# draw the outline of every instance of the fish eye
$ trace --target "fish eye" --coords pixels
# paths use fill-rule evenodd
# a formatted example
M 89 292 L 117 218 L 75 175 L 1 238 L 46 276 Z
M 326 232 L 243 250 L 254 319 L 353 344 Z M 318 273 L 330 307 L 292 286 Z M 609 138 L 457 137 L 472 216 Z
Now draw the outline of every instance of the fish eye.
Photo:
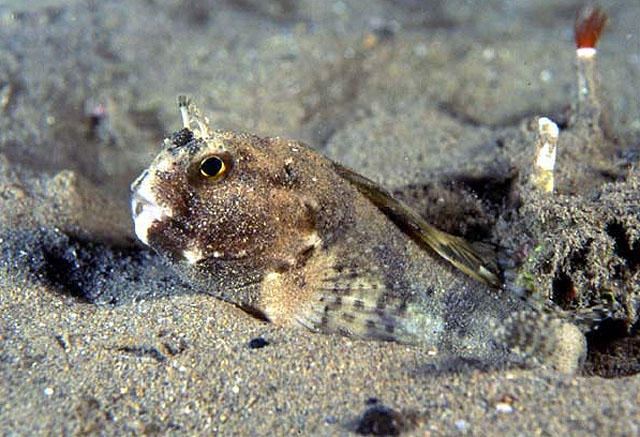
M 223 159 L 219 156 L 214 155 L 203 159 L 200 163 L 199 168 L 199 172 L 201 176 L 208 180 L 216 181 L 221 179 L 227 172 L 228 168 Z

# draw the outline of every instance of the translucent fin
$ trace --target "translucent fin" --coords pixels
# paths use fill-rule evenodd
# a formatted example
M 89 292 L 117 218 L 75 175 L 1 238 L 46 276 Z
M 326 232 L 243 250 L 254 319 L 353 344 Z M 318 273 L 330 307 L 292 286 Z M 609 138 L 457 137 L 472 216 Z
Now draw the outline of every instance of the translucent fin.
M 352 293 L 340 295 L 333 288 L 329 289 L 319 289 L 305 311 L 296 315 L 296 319 L 300 324 L 313 331 L 318 331 L 328 333 L 338 333 L 355 338 L 388 341 L 394 341 L 402 343 L 416 343 L 419 339 L 406 330 L 404 318 L 406 317 L 404 306 L 398 298 L 391 302 L 387 301 L 384 305 L 380 303 L 379 297 L 385 293 L 384 289 L 378 288 L 347 290 L 343 288 L 339 291 Z
M 496 341 L 508 347 L 518 358 L 522 365 L 538 364 L 549 365 L 561 372 L 573 374 L 580 369 L 585 359 L 587 350 L 586 339 L 584 335 L 577 326 L 559 317 L 544 310 L 540 311 L 530 309 L 514 313 L 494 327 Z
M 386 215 L 394 221 L 402 231 L 421 242 L 425 244 L 461 271 L 470 276 L 493 287 L 499 288 L 501 284 L 499 278 L 493 271 L 496 264 L 495 255 L 488 245 L 472 244 L 459 237 L 451 235 L 437 229 L 428 223 L 415 212 L 394 197 L 386 190 L 367 178 L 335 162 L 334 167 L 338 174 L 351 183 Z

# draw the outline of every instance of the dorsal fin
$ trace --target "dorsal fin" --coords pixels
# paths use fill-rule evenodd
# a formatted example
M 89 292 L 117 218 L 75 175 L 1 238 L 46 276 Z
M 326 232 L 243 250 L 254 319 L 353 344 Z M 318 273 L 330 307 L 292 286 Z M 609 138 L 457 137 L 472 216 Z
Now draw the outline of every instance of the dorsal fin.
M 398 226 L 403 232 L 427 246 L 464 273 L 493 287 L 499 288 L 501 284 L 499 279 L 490 266 L 497 264 L 491 258 L 496 256 L 489 253 L 480 254 L 480 248 L 484 253 L 490 250 L 475 246 L 461 238 L 441 231 L 428 223 L 413 210 L 395 198 L 386 190 L 374 182 L 350 169 L 334 162 L 334 168 L 339 175 L 351 183 Z

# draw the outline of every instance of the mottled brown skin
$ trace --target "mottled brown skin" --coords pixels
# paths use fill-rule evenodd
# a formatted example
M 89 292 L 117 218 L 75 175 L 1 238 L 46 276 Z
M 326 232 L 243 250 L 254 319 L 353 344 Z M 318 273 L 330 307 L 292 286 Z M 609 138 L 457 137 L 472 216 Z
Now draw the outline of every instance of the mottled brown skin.
M 157 205 L 171 213 L 151 222 L 146 234 L 150 246 L 169 261 L 182 276 L 200 289 L 283 326 L 303 326 L 315 331 L 334 332 L 356 337 L 418 343 L 464 355 L 494 359 L 507 353 L 503 345 L 497 344 L 494 327 L 524 307 L 520 301 L 465 276 L 434 252 L 407 235 L 374 204 L 352 181 L 340 175 L 335 163 L 297 142 L 222 131 L 210 131 L 201 124 L 195 129 L 198 116 L 191 113 L 187 127 L 166 140 L 164 149 L 132 187 L 134 194 L 148 188 Z M 232 168 L 220 180 L 208 180 L 199 173 L 200 162 L 212 155 L 223 155 Z
M 303 300 L 304 291 L 312 288 L 302 273 L 309 271 L 316 258 L 331 254 L 343 260 L 344 267 L 359 267 L 350 259 L 360 255 L 360 249 L 371 245 L 371 230 L 387 225 L 390 239 L 383 247 L 390 251 L 397 230 L 353 185 L 336 175 L 332 162 L 297 142 L 217 131 L 210 142 L 223 144 L 233 157 L 233 168 L 222 181 L 209 182 L 200 178 L 193 163 L 198 163 L 210 153 L 219 149 L 194 138 L 188 147 L 167 147 L 154 162 L 172 161 L 170 168 L 159 170 L 150 167 L 156 198 L 174 211 L 174 219 L 156 223 L 149 229 L 149 244 L 175 263 L 180 271 L 212 292 L 242 306 L 263 312 L 267 305 L 276 305 L 278 317 L 268 316 L 278 323 L 287 324 L 292 318 L 296 302 Z M 279 274 L 289 287 L 278 287 L 279 293 L 275 293 L 271 285 L 269 296 L 261 296 L 261 287 L 257 287 L 269 273 Z M 181 259 L 182 252 L 194 246 L 201 250 L 204 259 L 193 265 Z M 363 214 L 379 219 L 358 224 Z M 224 290 L 235 289 L 233 296 L 226 296 Z M 374 259 L 366 259 L 367 264 L 374 263 Z M 291 292 L 293 287 L 299 288 L 298 293 Z M 392 260 L 397 257 L 387 254 Z
M 173 261 L 178 261 L 185 273 L 204 277 L 206 286 L 212 290 L 221 290 L 261 282 L 266 274 L 272 272 L 285 273 L 304 266 L 313 251 L 323 248 L 309 243 L 310 237 L 315 231 L 326 246 L 343 236 L 353 219 L 350 208 L 339 207 L 340 202 L 349 203 L 354 191 L 346 183 L 330 186 L 328 178 L 321 173 L 331 174 L 330 162 L 300 145 L 277 139 L 262 139 L 250 135 L 216 132 L 215 136 L 233 156 L 233 168 L 223 180 L 215 182 L 202 181 L 191 164 L 202 160 L 211 150 L 203 141 L 187 150 L 166 149 L 156 160 L 173 160 L 171 169 L 153 172 L 153 177 L 157 179 L 156 196 L 176 211 L 174 220 L 156 223 L 149 231 L 149 244 L 160 252 L 169 254 Z M 238 296 L 228 299 L 245 306 L 260 309 L 260 296 L 249 286 L 238 300 Z M 194 245 L 201 250 L 204 259 L 193 266 L 179 262 L 182 252 Z M 316 168 L 315 177 L 309 174 L 309 166 Z M 313 195 L 290 195 L 312 191 Z M 327 210 L 337 212 L 333 214 L 323 214 Z

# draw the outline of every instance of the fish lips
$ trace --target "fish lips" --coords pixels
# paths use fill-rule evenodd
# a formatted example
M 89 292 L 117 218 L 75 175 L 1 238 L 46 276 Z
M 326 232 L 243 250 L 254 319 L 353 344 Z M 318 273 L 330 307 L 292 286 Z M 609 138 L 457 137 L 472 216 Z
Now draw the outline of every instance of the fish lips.
M 165 208 L 159 205 L 152 192 L 148 178 L 148 172 L 144 172 L 132 185 L 131 210 L 134 226 L 135 233 L 138 239 L 146 245 L 149 245 L 149 229 L 156 223 L 171 218 L 172 214 Z

